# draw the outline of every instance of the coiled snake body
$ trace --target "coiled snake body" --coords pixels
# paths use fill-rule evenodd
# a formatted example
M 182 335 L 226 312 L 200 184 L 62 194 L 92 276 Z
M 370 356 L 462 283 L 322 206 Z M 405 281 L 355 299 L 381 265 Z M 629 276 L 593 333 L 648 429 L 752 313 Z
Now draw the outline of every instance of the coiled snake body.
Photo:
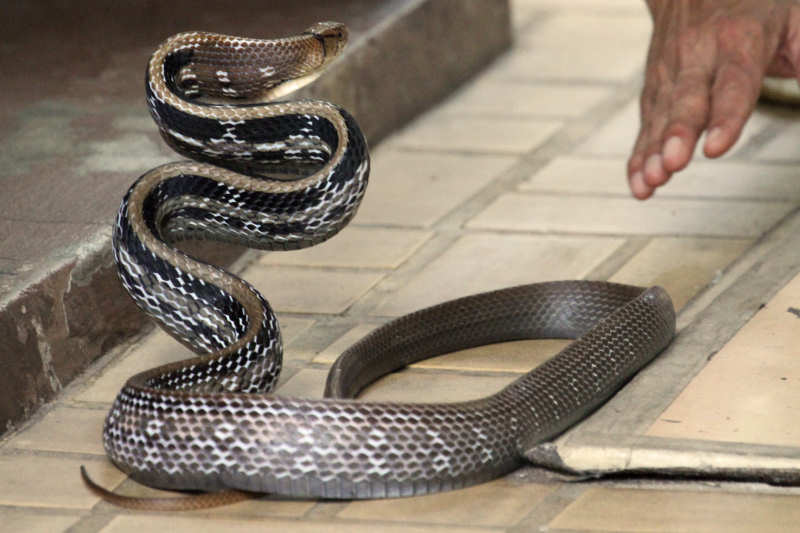
M 347 112 L 327 102 L 299 101 L 234 106 L 198 100 L 197 96 L 251 98 L 281 89 L 276 80 L 309 75 L 339 52 L 347 35 L 342 25 L 322 22 L 296 38 L 256 40 L 202 33 L 179 34 L 161 44 L 148 65 L 146 87 L 151 112 L 168 144 L 199 162 L 170 163 L 144 174 L 125 195 L 114 230 L 113 247 L 122 282 L 139 306 L 175 337 L 202 355 L 190 360 L 153 369 L 130 378 L 115 400 L 104 427 L 104 445 L 111 460 L 136 480 L 158 488 L 204 490 L 237 489 L 304 497 L 367 498 L 420 494 L 466 486 L 504 474 L 520 464 L 528 447 L 558 434 L 598 406 L 671 341 L 674 331 L 674 311 L 665 291 L 598 282 L 556 282 L 528 285 L 459 299 L 399 318 L 376 330 L 342 355 L 330 372 L 325 400 L 299 399 L 271 395 L 281 367 L 282 345 L 276 318 L 263 298 L 249 284 L 222 270 L 189 257 L 168 244 L 184 238 L 212 238 L 267 249 L 293 249 L 315 244 L 332 236 L 352 218 L 363 195 L 369 171 L 368 149 L 357 124 Z M 488 398 L 468 402 L 441 404 L 399 404 L 347 400 L 381 375 L 426 357 L 481 344 L 538 337 L 579 338 L 558 355 Z

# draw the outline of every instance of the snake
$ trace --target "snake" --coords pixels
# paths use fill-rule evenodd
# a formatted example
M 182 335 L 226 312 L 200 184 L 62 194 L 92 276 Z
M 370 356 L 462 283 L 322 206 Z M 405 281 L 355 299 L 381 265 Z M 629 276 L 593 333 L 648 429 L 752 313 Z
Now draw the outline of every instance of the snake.
M 352 219 L 366 190 L 370 166 L 367 142 L 355 119 L 343 108 L 319 99 L 281 100 L 287 84 L 310 79 L 341 53 L 349 35 L 344 24 L 324 21 L 293 37 L 256 39 L 193 31 L 170 37 L 157 48 L 147 65 L 145 86 L 148 107 L 165 141 L 188 160 L 161 165 L 143 174 L 124 195 L 113 227 L 112 248 L 121 282 L 136 304 L 166 331 L 197 354 L 194 358 L 149 369 L 128 379 L 115 399 L 104 423 L 103 444 L 110 461 L 134 480 L 154 488 L 183 491 L 240 491 L 306 498 L 360 499 L 421 495 L 465 487 L 505 475 L 525 462 L 527 449 L 558 435 L 595 410 L 668 345 L 675 333 L 675 312 L 668 294 L 660 287 L 643 288 L 600 281 L 558 281 L 534 283 L 458 298 L 388 321 L 345 351 L 330 368 L 323 398 L 295 398 L 273 393 L 282 367 L 283 344 L 276 315 L 264 297 L 245 280 L 188 254 L 178 246 L 185 239 L 207 239 L 267 250 L 296 250 L 328 240 Z M 358 400 L 357 394 L 380 377 L 426 358 L 480 345 L 535 338 L 576 339 L 556 355 L 490 396 L 466 402 L 404 403 Z

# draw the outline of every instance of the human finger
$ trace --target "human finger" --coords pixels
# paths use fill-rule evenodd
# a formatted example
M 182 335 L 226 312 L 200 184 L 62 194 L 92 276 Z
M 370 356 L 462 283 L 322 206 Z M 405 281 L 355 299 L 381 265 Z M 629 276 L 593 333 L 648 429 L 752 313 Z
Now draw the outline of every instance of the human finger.
M 738 139 L 746 122 L 753 110 L 758 97 L 763 74 L 755 65 L 749 65 L 736 62 L 726 62 L 719 67 L 710 95 L 710 114 L 706 140 L 704 146 L 704 153 L 709 157 L 719 157 L 729 150 Z

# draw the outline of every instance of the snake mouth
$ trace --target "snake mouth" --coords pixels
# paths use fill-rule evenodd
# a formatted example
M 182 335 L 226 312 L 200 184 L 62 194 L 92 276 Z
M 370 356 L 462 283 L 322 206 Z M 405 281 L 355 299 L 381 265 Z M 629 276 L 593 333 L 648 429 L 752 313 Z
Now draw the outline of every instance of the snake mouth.
M 345 25 L 337 22 L 328 21 L 318 23 L 306 29 L 304 33 L 312 35 L 319 40 L 322 45 L 325 56 L 324 62 L 328 63 L 340 54 L 346 46 L 349 39 L 349 31 Z

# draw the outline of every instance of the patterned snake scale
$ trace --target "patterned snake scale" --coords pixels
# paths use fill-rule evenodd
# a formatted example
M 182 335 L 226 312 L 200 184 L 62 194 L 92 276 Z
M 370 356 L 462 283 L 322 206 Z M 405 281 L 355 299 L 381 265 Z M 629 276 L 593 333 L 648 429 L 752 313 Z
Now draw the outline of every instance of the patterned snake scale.
M 170 244 L 188 238 L 215 239 L 263 249 L 297 249 L 327 240 L 351 220 L 365 191 L 370 166 L 366 142 L 354 119 L 344 110 L 322 101 L 256 103 L 254 99 L 278 94 L 284 80 L 311 76 L 341 51 L 348 33 L 337 23 L 319 23 L 297 37 L 257 40 L 205 33 L 183 33 L 167 39 L 152 56 L 146 74 L 147 102 L 164 138 L 176 151 L 195 160 L 168 164 L 147 172 L 132 185 L 122 202 L 114 230 L 113 247 L 121 281 L 138 305 L 172 335 L 201 355 L 147 371 L 132 377 L 118 394 L 104 426 L 104 446 L 111 461 L 137 481 L 161 489 L 215 491 L 230 489 L 303 497 L 370 498 L 417 495 L 463 487 L 503 475 L 523 463 L 527 449 L 558 434 L 599 406 L 669 343 L 674 334 L 675 318 L 671 300 L 661 288 L 646 289 L 601 282 L 574 281 L 533 284 L 453 300 L 397 319 L 381 327 L 345 352 L 331 368 L 324 400 L 270 395 L 281 369 L 282 343 L 277 321 L 267 302 L 247 282 L 181 252 Z M 553 358 L 490 397 L 459 403 L 371 403 L 349 399 L 380 376 L 421 359 L 468 347 L 516 339 L 557 337 L 578 339 Z M 237 106 L 221 102 L 227 97 L 244 99 Z

